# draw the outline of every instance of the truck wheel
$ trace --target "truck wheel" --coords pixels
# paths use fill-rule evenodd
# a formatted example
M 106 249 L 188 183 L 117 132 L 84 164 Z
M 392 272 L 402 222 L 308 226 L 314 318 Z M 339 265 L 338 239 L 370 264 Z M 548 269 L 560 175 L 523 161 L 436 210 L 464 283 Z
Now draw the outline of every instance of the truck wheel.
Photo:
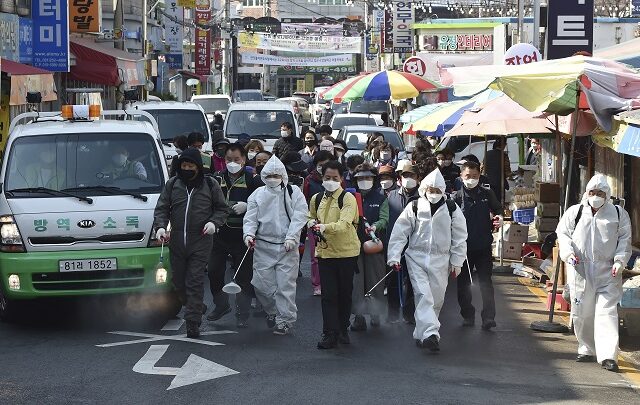
M 16 314 L 16 308 L 15 301 L 8 299 L 4 294 L 0 286 L 0 320 L 6 322 L 10 322 L 15 320 Z

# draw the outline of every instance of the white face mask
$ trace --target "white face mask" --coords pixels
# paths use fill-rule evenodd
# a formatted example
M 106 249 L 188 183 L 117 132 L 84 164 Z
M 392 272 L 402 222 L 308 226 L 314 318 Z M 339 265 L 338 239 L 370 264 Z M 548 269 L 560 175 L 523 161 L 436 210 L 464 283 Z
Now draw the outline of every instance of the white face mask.
M 250 160 L 254 159 L 257 154 L 256 152 L 248 152 L 248 159 Z
M 371 180 L 358 180 L 357 182 L 359 190 L 369 190 L 373 187 L 373 183 L 375 183 Z
M 437 203 L 438 202 L 442 199 L 443 195 L 442 194 L 430 193 L 426 193 L 426 197 L 429 202 L 433 204 Z
M 380 153 L 380 159 L 383 161 L 387 161 L 391 159 L 391 153 L 389 152 L 384 152 Z
M 281 136 L 284 137 L 289 137 L 290 135 L 289 131 L 287 130 L 281 130 Z
M 337 190 L 340 186 L 340 183 L 336 181 L 328 180 L 324 180 L 322 184 L 325 190 L 329 192 L 333 192 Z
M 479 179 L 464 179 L 463 182 L 464 186 L 469 189 L 473 189 L 474 188 L 478 185 L 479 181 Z
M 112 156 L 112 159 L 115 165 L 120 167 L 125 165 L 123 164 L 125 164 L 127 160 L 127 156 L 123 154 L 117 154 Z
M 406 189 L 412 189 L 416 187 L 417 186 L 417 182 L 415 179 L 411 178 L 404 178 L 403 176 L 402 181 L 402 186 Z
M 265 185 L 270 188 L 275 188 L 279 186 L 281 184 L 282 180 L 281 178 L 268 178 L 266 179 L 265 180 Z
M 386 190 L 392 187 L 393 185 L 393 181 L 391 180 L 381 180 L 380 183 L 383 189 Z
M 602 197 L 597 196 L 593 195 L 595 196 L 589 196 L 588 198 L 588 202 L 590 206 L 597 209 L 601 208 L 605 203 L 605 199 Z
M 229 173 L 234 174 L 238 173 L 242 168 L 242 165 L 239 164 L 234 162 L 230 162 L 226 164 L 226 167 L 229 172 Z

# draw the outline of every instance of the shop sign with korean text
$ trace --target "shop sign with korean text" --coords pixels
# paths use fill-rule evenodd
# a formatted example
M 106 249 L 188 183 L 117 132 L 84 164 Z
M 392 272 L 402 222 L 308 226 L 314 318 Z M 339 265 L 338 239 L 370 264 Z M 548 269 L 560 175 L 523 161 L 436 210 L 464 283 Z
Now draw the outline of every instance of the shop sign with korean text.
M 343 54 L 331 56 L 311 57 L 298 57 L 280 56 L 247 52 L 241 52 L 242 64 L 256 64 L 274 66 L 308 67 L 329 66 L 333 66 L 352 65 L 353 59 L 351 54 Z
M 0 13 L 0 58 L 10 60 L 18 63 L 20 58 L 19 41 L 19 17 L 14 14 Z
M 493 51 L 493 34 L 440 34 L 438 35 L 425 35 L 420 37 L 420 51 L 462 52 L 467 51 Z
M 281 34 L 298 35 L 310 35 L 333 36 L 343 36 L 343 24 L 329 24 L 307 23 L 281 23 Z
M 410 1 L 397 1 L 393 3 L 393 53 L 413 52 L 413 44 L 414 32 L 412 26 L 414 22 L 414 15 L 413 6 Z
M 238 38 L 240 47 L 256 49 L 310 53 L 320 53 L 324 52 L 336 54 L 338 53 L 357 54 L 362 53 L 362 38 L 358 37 L 317 36 L 312 35 L 304 36 L 277 34 L 254 33 L 240 32 Z
M 354 74 L 358 73 L 356 67 L 352 66 L 282 66 L 277 69 L 277 75 L 293 75 L 316 74 L 324 74 L 328 75 L 343 74 Z
M 46 70 L 60 72 L 69 72 L 69 49 L 68 4 L 67 0 L 39 0 L 32 2 L 33 36 L 33 66 L 41 68 Z
M 101 6 L 99 0 L 69 0 L 69 31 L 79 33 L 94 33 L 101 32 Z
M 20 58 L 19 62 L 25 64 L 33 64 L 33 27 L 32 20 L 29 18 L 19 17 L 19 50 Z
M 580 51 L 593 52 L 593 36 L 594 0 L 554 0 L 549 2 L 548 8 L 547 43 L 547 48 L 546 55 L 547 59 L 557 59 L 571 56 Z
M 165 19 L 165 41 L 169 48 L 171 54 L 182 54 L 183 48 L 183 27 L 178 22 L 183 20 L 183 8 L 177 5 L 177 0 L 168 0 L 165 11 L 168 15 L 170 17 Z
M 211 70 L 211 58 L 210 54 L 211 48 L 211 30 L 204 30 L 197 28 L 195 32 L 195 73 L 198 75 L 209 75 Z M 195 11 L 196 21 L 198 25 L 205 25 L 211 18 L 211 10 L 197 10 Z
M 381 38 L 382 46 L 382 53 L 393 53 L 394 51 L 393 47 L 394 41 L 393 39 L 394 35 L 394 14 L 390 10 L 386 9 L 384 11 L 384 18 L 382 24 L 382 40 Z

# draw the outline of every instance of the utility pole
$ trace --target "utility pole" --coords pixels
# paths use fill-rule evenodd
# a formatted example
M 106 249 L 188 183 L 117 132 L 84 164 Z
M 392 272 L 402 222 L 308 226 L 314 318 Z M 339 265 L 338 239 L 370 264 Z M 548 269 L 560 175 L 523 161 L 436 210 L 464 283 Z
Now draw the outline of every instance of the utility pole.
M 145 73 L 145 80 L 149 72 L 149 69 L 147 55 L 147 14 L 148 4 L 147 0 L 142 0 L 142 33 L 141 31 L 142 37 L 142 57 L 144 61 Z M 147 96 L 146 81 L 142 88 L 143 100 L 147 100 Z
M 541 15 L 540 17 L 541 0 L 534 0 L 533 6 L 534 16 L 533 39 L 532 44 L 536 49 L 540 50 L 540 21 Z
M 518 43 L 519 43 L 523 42 L 523 38 L 524 36 L 523 34 L 524 30 L 524 19 L 525 9 L 524 0 L 518 0 Z
M 270 65 L 264 64 L 263 67 L 263 72 L 262 89 L 263 93 L 270 89 Z M 272 17 L 271 8 L 271 0 L 264 0 L 264 17 Z M 263 51 L 266 55 L 270 55 L 270 50 L 265 50 Z
M 227 31 L 225 37 L 224 43 L 225 47 L 224 58 L 224 70 L 226 81 L 227 94 L 231 95 L 234 89 L 232 88 L 231 71 L 231 42 L 230 38 L 232 27 L 230 16 L 230 0 L 225 0 L 224 19 L 224 27 Z M 235 65 L 233 68 L 235 69 Z

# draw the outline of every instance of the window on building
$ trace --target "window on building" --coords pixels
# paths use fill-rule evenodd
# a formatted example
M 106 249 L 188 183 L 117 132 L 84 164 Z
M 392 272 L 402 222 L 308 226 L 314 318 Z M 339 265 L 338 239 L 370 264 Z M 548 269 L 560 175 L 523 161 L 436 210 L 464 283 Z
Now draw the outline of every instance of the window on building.
M 347 4 L 347 0 L 318 0 L 318 4 L 322 6 L 345 5 Z
M 243 6 L 248 7 L 263 7 L 264 5 L 264 0 L 243 0 Z

